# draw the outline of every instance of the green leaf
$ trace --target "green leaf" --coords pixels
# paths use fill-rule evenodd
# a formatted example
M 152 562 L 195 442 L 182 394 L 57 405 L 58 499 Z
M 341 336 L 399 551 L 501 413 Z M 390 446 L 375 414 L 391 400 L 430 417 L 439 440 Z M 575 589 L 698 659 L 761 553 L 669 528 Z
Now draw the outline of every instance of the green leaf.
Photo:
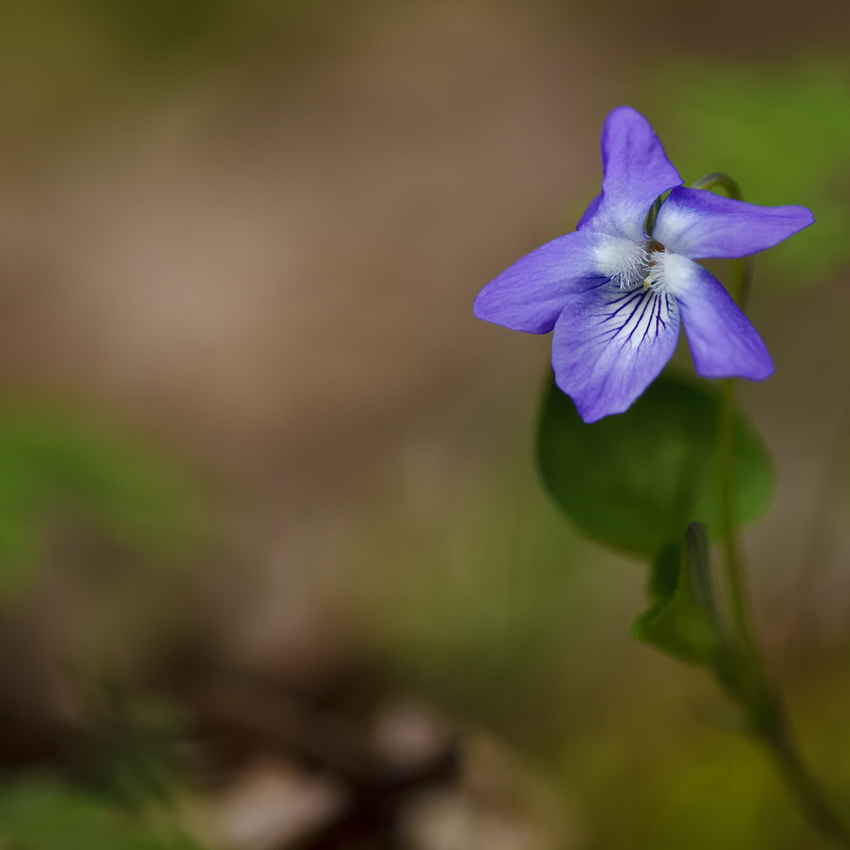
M 685 380 L 666 374 L 658 378 L 627 412 L 587 424 L 580 419 L 571 400 L 552 383 L 546 393 L 538 432 L 538 460 L 543 479 L 553 499 L 579 530 L 600 542 L 640 557 L 652 558 L 673 540 L 681 540 L 690 521 L 703 521 L 715 535 L 719 526 L 717 460 L 719 408 L 716 395 Z M 767 448 L 740 414 L 735 424 L 738 521 L 753 521 L 769 507 L 773 492 L 773 470 Z
M 632 627 L 632 635 L 680 659 L 713 669 L 724 644 L 723 635 L 718 617 L 711 579 L 707 530 L 702 523 L 693 523 L 688 528 L 684 544 L 670 544 L 653 563 L 650 585 L 651 607 L 638 617 Z

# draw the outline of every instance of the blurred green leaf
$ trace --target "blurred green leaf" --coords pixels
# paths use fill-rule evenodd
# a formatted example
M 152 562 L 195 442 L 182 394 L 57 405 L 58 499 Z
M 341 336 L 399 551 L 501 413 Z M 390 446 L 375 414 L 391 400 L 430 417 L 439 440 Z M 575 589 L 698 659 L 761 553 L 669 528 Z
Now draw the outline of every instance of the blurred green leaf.
M 560 508 L 582 532 L 598 541 L 641 557 L 652 557 L 683 536 L 690 521 L 704 521 L 715 534 L 718 527 L 718 479 L 717 466 L 719 410 L 717 396 L 693 384 L 666 374 L 657 379 L 627 412 L 588 425 L 581 420 L 571 400 L 551 382 L 545 397 L 538 433 L 538 462 L 546 487 Z M 765 445 L 740 414 L 736 421 L 738 520 L 742 522 L 752 521 L 766 510 L 773 496 L 773 467 Z
M 151 824 L 138 817 L 111 806 L 95 797 L 69 787 L 52 777 L 45 775 L 0 786 L 0 847 L 18 850 L 198 850 L 198 845 L 171 825 Z
M 666 63 L 654 91 L 661 93 L 657 110 L 669 116 L 661 131 L 687 184 L 710 171 L 724 171 L 739 181 L 747 201 L 769 205 L 802 204 L 813 209 L 817 223 L 766 254 L 758 263 L 769 287 L 778 281 L 798 285 L 811 283 L 850 264 L 850 168 L 850 68 L 846 60 L 816 58 L 781 68 L 727 63 Z
M 712 668 L 723 643 L 723 636 L 718 617 L 711 578 L 707 531 L 702 523 L 691 523 L 686 534 L 684 544 L 673 544 L 663 551 L 653 564 L 650 582 L 651 607 L 638 617 L 632 627 L 633 636 L 683 660 Z
M 99 422 L 65 409 L 46 406 L 8 405 L 0 410 L 0 592 L 20 588 L 43 553 L 47 520 L 60 513 L 92 523 L 102 533 L 119 544 L 158 560 L 168 554 L 184 550 L 197 542 L 201 525 L 200 499 L 190 482 L 155 450 L 139 444 Z

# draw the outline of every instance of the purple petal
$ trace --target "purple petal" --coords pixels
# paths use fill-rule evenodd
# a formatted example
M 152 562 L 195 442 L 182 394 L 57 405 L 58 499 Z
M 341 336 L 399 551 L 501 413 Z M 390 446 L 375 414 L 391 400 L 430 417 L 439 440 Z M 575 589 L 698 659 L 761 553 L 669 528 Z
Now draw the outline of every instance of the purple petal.
M 575 232 L 558 237 L 520 259 L 483 288 L 475 299 L 473 310 L 476 317 L 511 329 L 533 333 L 548 333 L 553 329 L 570 293 L 598 284 L 604 279 L 598 256 L 601 247 L 618 241 L 604 235 L 591 232 Z
M 603 185 L 601 199 L 592 202 L 579 224 L 579 229 L 590 229 L 637 241 L 644 240 L 643 224 L 649 208 L 658 196 L 682 183 L 681 177 L 669 161 L 659 140 L 648 121 L 632 108 L 623 106 L 612 110 L 606 118 L 602 134 Z
M 726 198 L 705 190 L 675 188 L 663 204 L 657 216 L 653 237 L 678 254 L 694 259 L 707 258 L 736 258 L 766 250 L 813 223 L 814 218 L 810 210 L 801 206 L 765 207 Z
M 774 372 L 772 360 L 759 334 L 717 279 L 704 268 L 691 260 L 671 253 L 665 260 L 665 281 L 676 298 L 697 374 L 707 378 L 741 377 L 756 381 L 764 380 Z
M 664 367 L 675 350 L 679 329 L 678 310 L 674 299 L 666 294 L 658 294 L 641 286 L 628 290 L 615 289 L 608 283 L 570 296 L 556 325 L 552 343 L 552 361 L 558 386 L 573 399 L 583 420 L 589 423 L 608 415 L 623 412 L 638 398 Z

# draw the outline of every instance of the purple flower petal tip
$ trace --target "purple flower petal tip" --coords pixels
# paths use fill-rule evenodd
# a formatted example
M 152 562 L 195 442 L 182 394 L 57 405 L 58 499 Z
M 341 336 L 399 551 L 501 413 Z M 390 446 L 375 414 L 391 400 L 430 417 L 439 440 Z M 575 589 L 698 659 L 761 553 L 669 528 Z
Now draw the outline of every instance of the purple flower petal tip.
M 639 287 L 628 290 L 618 290 L 605 285 L 572 295 L 556 324 L 552 344 L 552 362 L 558 386 L 573 399 L 581 417 L 587 422 L 625 411 L 657 376 L 674 353 L 679 333 L 679 314 L 675 300 L 667 294 Z
M 612 110 L 605 119 L 601 141 L 603 172 L 602 194 L 590 204 L 579 224 L 579 229 L 591 229 L 614 236 L 636 240 L 644 239 L 643 225 L 646 212 L 657 197 L 682 183 L 682 179 L 667 157 L 663 147 L 649 122 L 632 107 L 621 106 Z
M 598 268 L 599 245 L 611 241 L 609 237 L 591 232 L 574 232 L 554 239 L 523 257 L 503 272 L 481 290 L 474 302 L 473 311 L 478 318 L 516 330 L 539 334 L 551 332 L 571 292 L 576 292 L 606 280 Z
M 653 236 L 672 251 L 692 259 L 710 258 L 737 258 L 760 252 L 776 245 L 815 222 L 811 210 L 800 206 L 764 207 L 723 197 L 706 190 L 679 188 L 673 190 L 662 206 L 657 216 Z
M 709 378 L 743 378 L 755 381 L 766 380 L 774 371 L 772 359 L 760 335 L 719 281 L 706 269 L 691 260 L 676 255 L 671 263 L 677 301 L 697 374 Z

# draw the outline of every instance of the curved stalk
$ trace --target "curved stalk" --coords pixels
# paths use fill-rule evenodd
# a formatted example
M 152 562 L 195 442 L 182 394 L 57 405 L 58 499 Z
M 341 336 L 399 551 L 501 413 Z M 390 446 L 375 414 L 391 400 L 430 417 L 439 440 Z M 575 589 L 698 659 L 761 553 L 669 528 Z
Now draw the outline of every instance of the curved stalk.
M 769 681 L 762 663 L 752 623 L 751 609 L 736 521 L 735 442 L 735 380 L 730 378 L 723 383 L 721 394 L 718 455 L 721 529 L 723 537 L 724 575 L 733 629 L 743 654 L 744 676 L 749 679 L 749 687 L 730 689 L 748 712 L 754 730 L 773 756 L 811 824 L 842 847 L 850 848 L 850 827 L 804 765 L 785 714 L 781 698 Z M 730 293 L 742 310 L 746 310 L 752 279 L 752 257 L 733 261 Z M 703 189 L 722 188 L 733 200 L 742 200 L 741 188 L 730 176 L 720 173 L 712 173 L 693 184 L 692 188 Z

